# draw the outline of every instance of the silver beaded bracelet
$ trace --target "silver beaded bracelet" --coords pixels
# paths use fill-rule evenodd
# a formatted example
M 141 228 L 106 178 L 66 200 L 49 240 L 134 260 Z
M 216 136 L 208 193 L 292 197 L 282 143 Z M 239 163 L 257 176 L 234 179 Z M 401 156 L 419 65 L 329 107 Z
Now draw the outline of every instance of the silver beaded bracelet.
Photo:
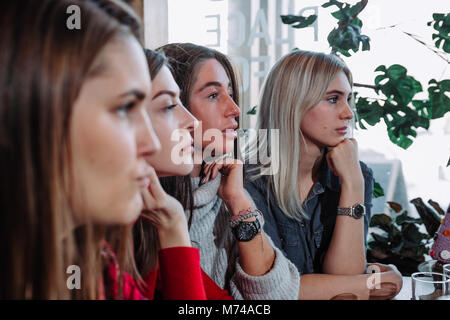
M 256 209 L 256 210 L 253 211 L 236 219 L 231 221 L 230 224 L 231 227 L 235 227 L 237 225 L 242 222 L 242 221 L 254 216 L 258 218 L 260 215 L 262 218 L 262 215 L 260 211 Z

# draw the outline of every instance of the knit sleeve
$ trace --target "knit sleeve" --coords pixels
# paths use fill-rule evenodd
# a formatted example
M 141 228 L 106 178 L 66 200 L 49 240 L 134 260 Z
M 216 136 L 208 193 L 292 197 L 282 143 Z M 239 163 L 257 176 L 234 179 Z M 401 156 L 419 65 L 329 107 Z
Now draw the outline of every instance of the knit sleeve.
M 197 248 L 189 247 L 173 247 L 160 250 L 159 253 L 159 257 L 161 280 L 161 293 L 163 299 L 176 300 L 206 300 L 206 295 L 200 265 L 200 256 Z
M 230 292 L 236 299 L 255 300 L 297 300 L 299 295 L 300 281 L 300 275 L 295 265 L 286 258 L 281 251 L 274 246 L 270 238 L 266 235 L 269 242 L 275 250 L 275 259 L 271 270 L 267 273 L 261 276 L 252 276 L 245 273 L 240 264 L 238 259 L 236 262 L 236 270 L 230 282 Z

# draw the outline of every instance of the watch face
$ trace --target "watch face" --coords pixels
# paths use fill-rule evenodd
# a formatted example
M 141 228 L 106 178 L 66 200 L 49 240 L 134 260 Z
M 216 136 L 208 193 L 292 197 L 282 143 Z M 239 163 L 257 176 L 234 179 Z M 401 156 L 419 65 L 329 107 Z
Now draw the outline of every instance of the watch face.
M 246 242 L 251 240 L 259 233 L 259 229 L 260 227 L 259 221 L 255 220 L 257 221 L 251 222 L 243 222 L 236 226 L 232 229 L 234 234 L 234 235 L 238 241 L 242 242 Z
M 362 205 L 361 204 L 357 204 L 353 209 L 353 214 L 354 218 L 358 219 L 362 217 L 364 215 L 365 211 L 365 207 Z

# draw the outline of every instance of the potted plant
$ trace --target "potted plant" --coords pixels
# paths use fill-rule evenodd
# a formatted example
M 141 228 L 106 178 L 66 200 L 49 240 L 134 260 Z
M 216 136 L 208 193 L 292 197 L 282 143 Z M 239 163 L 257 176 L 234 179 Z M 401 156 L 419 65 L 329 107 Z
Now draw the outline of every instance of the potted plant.
M 418 271 L 418 265 L 424 261 L 430 247 L 432 239 L 440 224 L 441 217 L 433 211 L 435 210 L 440 214 L 444 214 L 444 212 L 437 203 L 431 200 L 428 202 L 433 206 L 434 210 L 424 204 L 421 198 L 417 198 L 410 201 L 415 205 L 421 218 L 414 218 L 408 215 L 408 212 L 402 208 L 400 204 L 393 202 L 388 202 L 389 207 L 391 214 L 374 214 L 371 219 L 369 226 L 375 228 L 375 231 L 370 233 L 371 237 L 368 242 L 367 259 L 368 262 L 377 262 L 385 264 L 394 264 L 404 276 L 409 276 L 414 272 Z M 423 233 L 419 229 L 423 224 L 428 233 Z

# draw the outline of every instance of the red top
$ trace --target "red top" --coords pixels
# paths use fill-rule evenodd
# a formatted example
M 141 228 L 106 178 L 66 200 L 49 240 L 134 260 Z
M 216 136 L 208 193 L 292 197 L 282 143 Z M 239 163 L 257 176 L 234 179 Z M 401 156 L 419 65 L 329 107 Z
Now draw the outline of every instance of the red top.
M 226 290 L 219 288 L 213 280 L 201 269 L 199 251 L 197 248 L 189 247 L 174 247 L 159 250 L 159 268 L 151 272 L 143 278 L 145 284 L 144 288 L 138 286 L 135 279 L 125 272 L 122 272 L 123 280 L 123 294 L 122 299 L 129 300 L 158 299 L 173 300 L 233 300 Z M 109 246 L 105 243 L 104 254 L 107 267 L 104 272 L 104 283 L 105 291 L 101 298 L 112 299 L 118 299 L 119 285 L 118 279 L 119 269 L 115 255 Z

